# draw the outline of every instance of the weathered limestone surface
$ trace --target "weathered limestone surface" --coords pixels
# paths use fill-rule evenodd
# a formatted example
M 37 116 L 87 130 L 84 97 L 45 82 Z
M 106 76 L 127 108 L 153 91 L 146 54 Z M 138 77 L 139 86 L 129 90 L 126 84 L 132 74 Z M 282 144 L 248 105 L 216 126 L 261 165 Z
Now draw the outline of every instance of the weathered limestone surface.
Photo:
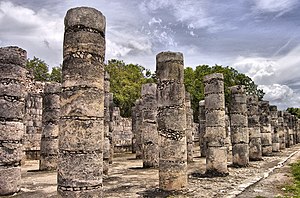
M 25 159 L 32 160 L 39 160 L 40 158 L 40 148 L 42 128 L 42 96 L 44 88 L 44 83 L 42 82 L 35 81 L 33 80 L 33 76 L 31 76 L 31 79 L 28 86 L 28 93 L 25 99 L 25 119 L 26 131 L 23 138 L 23 144 L 25 155 L 23 156 Z
M 259 114 L 258 103 L 258 97 L 255 95 L 251 95 L 247 96 L 247 109 L 248 121 L 249 141 L 249 160 L 253 161 L 262 160 L 262 151 L 261 138 Z
M 113 124 L 114 128 L 112 136 L 113 140 L 114 152 L 117 153 L 127 152 L 131 151 L 132 145 L 132 140 L 133 134 L 132 136 L 132 131 L 131 126 L 132 128 L 132 123 L 131 118 L 124 118 L 120 116 L 120 111 L 119 107 L 114 107 L 113 116 Z
M 274 152 L 278 152 L 280 149 L 279 131 L 278 128 L 278 115 L 277 106 L 271 105 L 270 104 L 270 109 L 271 123 L 272 139 L 272 151 Z
M 215 176 L 224 176 L 228 175 L 227 162 L 227 148 L 225 145 L 226 136 L 225 121 L 225 108 L 224 85 L 224 79 L 222 74 L 218 73 L 214 73 L 204 77 L 205 91 L 204 89 L 205 97 L 206 123 L 206 127 L 205 138 L 207 142 L 206 165 L 206 173 Z
M 186 114 L 186 130 L 187 148 L 187 162 L 193 162 L 193 149 L 194 145 L 193 132 L 193 111 L 191 105 L 191 99 L 190 92 L 189 94 L 186 90 L 185 94 L 185 98 Z
M 290 119 L 290 123 L 289 127 L 291 131 L 291 137 L 292 135 L 291 139 L 291 143 L 289 144 L 294 145 L 296 144 L 296 119 L 295 115 L 291 115 Z
M 227 148 L 227 160 L 228 162 L 232 162 L 232 156 L 233 158 L 232 152 L 232 148 L 231 135 L 231 131 L 230 120 L 229 111 L 227 107 L 225 109 L 225 124 L 226 134 L 225 145 Z
M 244 87 L 245 86 L 239 85 L 230 87 L 231 93 L 230 114 L 231 124 L 231 131 L 232 149 L 233 157 L 232 161 L 234 166 L 243 167 L 248 166 L 249 162 L 249 144 L 248 146 L 249 140 L 248 122 L 247 111 L 247 98 Z
M 132 153 L 136 153 L 137 146 L 136 143 L 136 107 L 137 106 L 133 106 L 131 110 L 132 111 L 131 115 L 132 123 L 131 129 L 132 127 Z M 136 105 L 136 103 L 134 104 Z
M 297 135 L 297 141 L 296 142 L 297 144 L 300 143 L 300 119 L 297 119 L 296 123 L 297 133 L 296 131 Z
M 278 129 L 279 138 L 280 150 L 285 149 L 286 147 L 286 139 L 285 137 L 286 135 L 284 123 L 283 113 L 282 111 L 278 111 L 278 124 L 277 131 Z
M 150 83 L 142 85 L 142 89 L 141 92 L 143 102 L 142 111 L 142 124 L 141 128 L 143 149 L 143 166 L 144 168 L 148 168 L 152 167 L 157 168 L 159 164 L 159 151 L 157 125 L 157 104 L 156 95 L 157 85 L 154 83 Z
M 110 120 L 110 107 L 109 109 L 110 101 L 110 77 L 108 73 L 109 72 L 105 72 L 104 81 L 104 138 L 103 157 L 103 173 L 107 175 L 108 173 L 109 168 L 110 150 L 110 132 L 109 128 Z
M 4 47 L 0 49 L 0 196 L 12 194 L 19 191 L 19 185 L 21 178 L 21 167 L 20 167 L 22 156 L 22 140 L 25 130 L 24 122 L 26 87 L 27 71 L 25 67 L 27 56 L 27 52 L 21 48 L 15 47 Z
M 300 142 L 300 120 L 298 117 L 296 120 L 296 138 L 297 136 L 296 140 L 296 144 L 299 144 Z
M 139 99 L 135 102 L 135 106 L 133 107 L 132 116 L 132 124 L 133 142 L 135 150 L 136 155 L 136 159 L 143 159 L 143 152 L 142 133 L 142 129 L 141 131 L 142 125 L 142 107 L 143 103 L 142 99 Z
M 109 164 L 112 164 L 114 152 L 113 136 L 114 127 L 113 122 L 114 124 L 113 119 L 113 114 L 114 106 L 113 97 L 113 93 L 109 93 L 109 112 L 110 116 L 109 129 L 109 143 L 110 147 L 109 152 L 110 152 L 109 157 Z
M 207 143 L 205 139 L 205 133 L 206 127 L 205 122 L 206 124 L 205 107 L 205 102 L 206 101 L 203 100 L 199 101 L 199 117 L 198 115 L 199 123 L 199 141 L 200 147 L 201 157 L 205 157 L 206 155 L 207 147 Z
M 183 54 L 178 52 L 161 52 L 156 57 L 156 72 L 158 80 L 157 90 L 158 110 L 157 120 L 159 136 L 159 188 L 165 190 L 181 190 L 187 186 L 187 151 L 186 136 L 185 132 L 186 128 L 185 94 L 183 81 L 184 77 Z
M 95 9 L 86 7 L 72 8 L 67 13 L 65 19 L 65 28 L 63 52 L 64 56 L 62 72 L 61 114 L 59 128 L 60 129 L 59 140 L 58 171 L 58 193 L 60 197 L 102 197 L 103 144 L 104 130 L 104 71 L 105 43 L 105 28 L 106 24 L 105 19 L 101 12 Z
M 288 148 L 292 146 L 293 144 L 293 133 L 291 127 L 291 114 L 287 112 L 283 112 L 284 123 L 285 133 L 285 139 L 286 147 Z
M 269 106 L 269 102 L 267 101 L 261 101 L 259 102 L 260 118 L 260 127 L 261 133 L 262 151 L 262 155 L 265 156 L 272 155 L 272 141 L 271 124 L 271 120 Z
M 59 122 L 60 114 L 60 102 L 61 84 L 57 83 L 46 83 L 44 88 L 43 101 L 43 106 L 42 125 L 43 123 L 42 132 L 41 142 L 40 159 L 40 165 L 39 170 L 57 170 L 58 148 Z

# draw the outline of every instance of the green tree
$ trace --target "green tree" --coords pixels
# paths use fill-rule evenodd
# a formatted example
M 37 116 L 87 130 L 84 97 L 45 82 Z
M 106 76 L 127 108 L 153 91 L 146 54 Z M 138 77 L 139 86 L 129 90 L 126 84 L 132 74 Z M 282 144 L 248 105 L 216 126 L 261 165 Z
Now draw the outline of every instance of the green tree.
M 209 74 L 216 73 L 222 73 L 224 77 L 224 83 L 225 99 L 227 105 L 230 99 L 230 92 L 229 87 L 236 85 L 245 85 L 246 90 L 247 94 L 256 94 L 259 98 L 261 100 L 264 94 L 262 90 L 258 89 L 257 86 L 252 79 L 244 74 L 240 73 L 233 68 L 229 67 L 225 67 L 218 65 L 211 67 L 207 65 L 199 65 L 194 70 L 189 67 L 185 68 L 184 73 L 184 82 L 186 90 L 191 94 L 191 100 L 192 108 L 194 112 L 194 121 L 198 120 L 199 105 L 199 101 L 204 99 L 204 85 L 203 80 L 204 76 Z
M 32 60 L 28 59 L 27 61 L 26 68 L 30 71 L 31 71 L 33 75 L 35 80 L 38 81 L 47 81 L 49 80 L 48 65 L 42 60 L 34 56 L 34 58 Z
M 61 65 L 57 67 L 53 67 L 50 75 L 49 76 L 49 81 L 56 82 L 57 82 L 61 83 L 62 79 L 62 67 Z
M 298 116 L 296 117 L 300 118 L 300 108 L 288 107 L 290 108 L 288 108 L 285 110 L 293 115 Z
M 151 72 L 140 65 L 134 64 L 126 64 L 122 61 L 114 59 L 108 61 L 108 63 L 104 69 L 109 73 L 110 77 L 110 90 L 114 95 L 114 102 L 116 106 L 120 107 L 120 111 L 122 116 L 127 117 L 131 116 L 131 109 L 137 99 L 141 97 L 141 85 L 147 83 L 154 82 L 153 75 Z

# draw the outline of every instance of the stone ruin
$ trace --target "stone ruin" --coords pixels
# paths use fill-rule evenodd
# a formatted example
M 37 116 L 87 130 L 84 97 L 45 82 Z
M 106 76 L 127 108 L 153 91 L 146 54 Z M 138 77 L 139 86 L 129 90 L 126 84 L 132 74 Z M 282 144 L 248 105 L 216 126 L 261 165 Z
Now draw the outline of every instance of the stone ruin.
M 270 112 L 269 105 L 269 101 L 261 101 L 259 102 L 260 118 L 260 130 L 261 134 L 262 150 L 262 155 L 265 156 L 272 155 L 272 132 Z
M 248 122 L 249 142 L 249 160 L 255 161 L 258 160 L 262 160 L 262 146 L 261 141 L 260 124 L 259 120 L 260 116 L 259 117 L 258 97 L 255 95 L 250 95 L 248 96 L 247 97 L 247 112 Z
M 27 56 L 27 52 L 21 48 L 15 47 L 5 47 L 0 49 L 0 106 L 1 106 L 0 111 L 0 195 L 12 194 L 18 191 L 21 178 L 22 143 L 22 139 L 25 132 L 24 121 L 25 123 L 25 98 L 27 94 L 26 91 L 26 83 L 28 75 L 28 72 L 25 67 Z
M 121 117 L 119 107 L 114 107 L 113 114 L 113 119 L 112 117 L 113 123 L 113 128 L 114 128 L 112 133 L 113 151 L 115 153 L 129 152 L 132 151 L 132 142 L 133 136 L 131 128 L 132 124 L 131 122 L 132 122 L 130 118 L 125 118 Z
M 189 163 L 193 162 L 193 153 L 194 143 L 193 126 L 193 111 L 191 105 L 191 97 L 189 92 L 185 91 L 185 98 L 186 116 L 186 132 L 187 150 L 187 162 Z
M 60 113 L 60 103 L 61 83 L 46 83 L 44 87 L 43 99 L 43 103 L 42 126 L 43 124 L 42 131 L 41 139 L 40 148 L 41 146 L 40 153 L 40 170 L 57 170 L 58 148 L 59 125 Z
M 159 188 L 165 190 L 179 190 L 187 186 L 187 155 L 186 126 L 185 90 L 183 82 L 184 76 L 183 53 L 167 52 L 161 52 L 156 57 L 156 72 L 158 80 L 157 91 L 157 102 L 158 106 L 157 121 L 158 126 L 157 128 L 159 135 Z
M 232 157 L 232 162 L 234 166 L 243 167 L 248 166 L 249 162 L 249 133 L 248 128 L 247 105 L 247 99 L 245 91 L 244 86 L 237 85 L 237 86 L 230 87 L 231 92 L 230 117 L 231 131 L 232 153 L 233 159 Z
M 143 168 L 150 168 L 152 167 L 157 168 L 159 164 L 159 136 L 157 130 L 157 102 L 156 95 L 157 85 L 154 83 L 143 84 L 141 92 L 143 104 L 141 111 L 142 122 L 141 125 L 141 136 L 142 150 Z
M 112 167 L 114 153 L 131 152 L 136 154 L 136 158 L 141 160 L 144 168 L 158 169 L 159 189 L 167 191 L 180 191 L 188 187 L 188 163 L 193 165 L 195 156 L 195 147 L 198 147 L 200 157 L 205 157 L 206 171 L 204 177 L 225 176 L 229 174 L 228 164 L 238 167 L 247 167 L 251 161 L 260 161 L 265 156 L 273 155 L 300 142 L 300 120 L 289 113 L 277 110 L 277 106 L 269 105 L 269 101 L 258 101 L 257 96 L 247 95 L 244 87 L 240 85 L 231 87 L 231 98 L 229 107 L 225 107 L 224 84 L 223 74 L 218 73 L 210 74 L 204 77 L 204 88 L 205 100 L 199 102 L 198 125 L 194 123 L 190 94 L 184 88 L 184 73 L 183 54 L 179 52 L 160 52 L 156 57 L 157 84 L 153 83 L 142 85 L 141 98 L 136 101 L 130 118 L 120 117 L 120 109 L 113 104 L 113 96 L 110 92 L 109 75 L 104 72 L 105 39 L 105 18 L 99 10 L 83 7 L 69 10 L 65 18 L 64 52 L 62 84 L 35 82 L 25 67 L 27 55 L 25 50 L 17 47 L 6 47 L 0 48 L 0 185 L 0 195 L 8 195 L 18 192 L 21 179 L 21 160 L 40 159 L 39 170 L 57 171 L 57 192 L 60 197 L 103 197 L 103 173 L 109 178 Z
M 224 176 L 228 175 L 227 162 L 227 148 L 225 145 L 226 134 L 225 117 L 225 106 L 224 85 L 224 81 L 223 74 L 215 73 L 204 77 L 205 89 L 204 87 L 205 101 L 205 116 L 206 120 L 205 125 L 205 134 L 204 136 L 207 144 L 206 159 L 206 174 L 216 176 Z
M 102 182 L 104 134 L 104 70 L 105 42 L 105 31 L 106 21 L 102 13 L 95 9 L 82 7 L 68 10 L 65 19 L 65 30 L 63 52 L 62 85 L 61 102 L 61 113 L 59 127 L 60 132 L 59 137 L 58 166 L 58 194 L 62 197 L 102 197 Z
M 198 128 L 199 139 L 200 153 L 201 157 L 206 157 L 207 148 L 207 144 L 205 138 L 206 125 L 205 106 L 205 101 L 203 100 L 202 99 L 199 103 L 199 114 L 198 119 L 199 123 Z
M 24 154 L 25 160 L 38 160 L 40 156 L 40 152 L 42 129 L 42 110 L 43 112 L 42 96 L 44 89 L 44 83 L 42 82 L 34 81 L 32 75 L 30 75 L 28 86 L 28 93 L 25 99 L 25 120 L 26 130 L 23 139 L 23 147 L 25 155 Z

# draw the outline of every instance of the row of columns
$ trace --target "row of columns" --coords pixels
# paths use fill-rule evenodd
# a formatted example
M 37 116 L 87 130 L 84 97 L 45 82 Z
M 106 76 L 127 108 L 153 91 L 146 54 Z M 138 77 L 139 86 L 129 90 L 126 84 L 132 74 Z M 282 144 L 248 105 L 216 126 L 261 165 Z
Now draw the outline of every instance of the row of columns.
M 43 118 L 41 170 L 55 169 L 54 162 L 57 156 L 58 191 L 59 197 L 103 197 L 102 180 L 102 173 L 108 171 L 108 164 L 111 159 L 110 143 L 111 119 L 106 118 L 113 113 L 107 105 L 112 101 L 107 85 L 104 81 L 104 70 L 105 42 L 105 18 L 101 12 L 92 8 L 82 7 L 69 10 L 65 18 L 64 53 L 62 75 L 62 85 L 46 84 L 43 104 L 45 111 Z M 143 159 L 143 167 L 159 167 L 159 188 L 165 190 L 179 190 L 187 186 L 187 162 L 192 160 L 192 144 L 190 96 L 184 89 L 184 65 L 183 54 L 178 52 L 161 52 L 156 57 L 156 63 L 157 85 L 153 84 L 144 85 L 142 89 L 142 99 L 138 100 L 134 109 L 135 150 L 138 158 Z M 206 157 L 206 174 L 214 176 L 224 176 L 228 175 L 227 163 L 228 147 L 227 139 L 230 134 L 232 146 L 233 164 L 237 166 L 247 166 L 250 159 L 260 160 L 262 155 L 269 155 L 274 151 L 278 151 L 283 141 L 287 147 L 293 145 L 299 134 L 295 133 L 296 118 L 283 113 L 283 119 L 277 119 L 278 114 L 276 108 L 270 108 L 268 102 L 263 101 L 258 104 L 256 97 L 247 97 L 243 86 L 236 86 L 231 88 L 231 104 L 229 109 L 230 119 L 230 133 L 227 129 L 226 122 L 223 74 L 216 74 L 204 76 L 205 91 L 205 101 L 201 103 L 200 118 L 200 143 L 201 151 Z M 0 48 L 0 69 L 1 89 L 0 102 L 3 107 L 1 111 L 0 129 L 0 156 L 1 160 L 0 169 L 0 194 L 10 194 L 16 192 L 20 181 L 21 139 L 24 132 L 23 120 L 24 116 L 24 98 L 27 90 L 22 88 L 26 73 L 25 65 L 27 53 L 19 48 Z M 51 145 L 53 150 L 47 150 L 47 145 Z M 57 99 L 60 91 L 60 103 Z

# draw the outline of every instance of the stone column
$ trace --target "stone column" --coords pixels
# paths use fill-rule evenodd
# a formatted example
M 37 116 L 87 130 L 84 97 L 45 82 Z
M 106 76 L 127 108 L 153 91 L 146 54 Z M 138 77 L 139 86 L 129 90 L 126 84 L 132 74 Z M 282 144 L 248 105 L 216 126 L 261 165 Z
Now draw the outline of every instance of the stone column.
M 193 126 L 193 111 L 191 105 L 191 99 L 190 92 L 189 94 L 186 90 L 185 94 L 185 98 L 186 114 L 186 129 L 187 147 L 187 161 L 188 163 L 193 162 Z
M 23 157 L 28 160 L 39 160 L 40 158 L 40 146 L 41 142 L 42 124 L 42 96 L 44 88 L 44 83 L 35 81 L 34 82 L 33 75 L 31 80 L 30 78 L 28 93 L 25 99 L 25 119 L 26 131 L 23 137 L 23 147 L 25 154 Z
M 297 144 L 299 144 L 300 142 L 300 120 L 298 117 L 296 122 L 297 128 Z
M 159 188 L 163 190 L 181 190 L 187 186 L 187 153 L 186 136 L 185 132 L 186 128 L 185 94 L 184 85 L 184 75 L 183 54 L 179 52 L 161 52 L 156 57 L 156 72 L 158 80 L 157 92 L 158 108 L 157 123 L 158 121 L 159 143 Z
M 289 120 L 289 113 L 287 112 L 283 112 L 283 122 L 285 137 L 285 147 L 288 148 L 290 147 L 290 137 L 288 124 Z
M 285 131 L 284 122 L 283 113 L 282 111 L 278 111 L 278 126 L 277 128 L 279 136 L 280 150 L 281 150 L 286 148 L 285 141 Z
M 60 129 L 59 140 L 58 173 L 58 194 L 62 197 L 102 197 L 103 144 L 104 118 L 104 70 L 105 42 L 105 18 L 100 11 L 92 8 L 84 7 L 70 9 L 65 16 L 64 54 L 62 73 L 61 114 L 59 128 Z
M 258 101 L 258 97 L 255 95 L 250 95 L 248 96 L 247 97 L 248 121 L 249 141 L 249 160 L 253 161 L 262 160 L 262 150 L 261 137 L 260 126 Z
M 136 153 L 136 149 L 137 151 L 136 146 L 137 148 L 136 141 L 136 106 L 133 106 L 131 110 L 132 114 L 131 112 L 132 126 L 131 125 L 132 129 L 132 133 L 133 135 L 132 142 L 132 153 Z
M 200 147 L 201 157 L 206 157 L 207 147 L 207 143 L 205 139 L 206 122 L 205 109 L 205 102 L 206 101 L 203 100 L 199 101 L 199 118 L 198 116 L 199 122 L 199 141 Z
M 224 176 L 228 175 L 227 162 L 227 148 L 225 145 L 226 134 L 225 123 L 225 108 L 224 85 L 224 81 L 223 74 L 217 73 L 204 76 L 205 91 L 204 89 L 205 97 L 206 123 L 206 132 L 205 137 L 208 146 L 206 156 L 206 174 L 214 176 Z
M 296 143 L 296 119 L 295 115 L 291 115 L 291 122 L 290 127 L 292 131 L 292 141 L 293 139 L 292 144 L 293 145 L 297 144 Z
M 231 134 L 231 130 L 229 112 L 227 107 L 225 107 L 225 124 L 226 134 L 225 145 L 227 148 L 227 160 L 228 162 L 232 162 L 232 156 L 233 158 L 232 151 Z
M 291 118 L 291 114 L 287 112 L 284 112 L 283 116 L 284 118 L 285 131 L 286 139 L 286 146 L 287 148 L 291 147 L 293 143 L 293 139 L 292 130 L 290 126 L 291 125 L 290 120 L 291 120 L 290 116 Z
M 142 133 L 142 107 L 143 103 L 142 99 L 138 99 L 135 103 L 134 112 L 134 118 L 133 118 L 135 123 L 134 126 L 133 132 L 135 139 L 136 155 L 136 159 L 143 159 L 143 154 Z
M 41 141 L 40 161 L 39 168 L 41 170 L 57 170 L 58 148 L 59 122 L 60 112 L 60 99 L 61 85 L 58 83 L 46 83 L 44 88 L 43 101 L 43 107 L 42 124 L 43 122 Z
M 230 111 L 231 129 L 232 147 L 233 159 L 233 165 L 239 167 L 244 167 L 248 166 L 249 162 L 249 144 L 248 146 L 249 140 L 248 122 L 247 111 L 247 99 L 244 87 L 245 86 L 239 85 L 231 87 L 230 86 L 231 94 Z
M 269 102 L 267 101 L 261 101 L 259 102 L 260 118 L 260 128 L 261 132 L 262 150 L 262 154 L 263 156 L 267 156 L 272 155 L 272 142 L 271 125 L 271 121 L 269 107 Z
M 110 147 L 109 152 L 110 150 L 109 159 L 109 164 L 112 164 L 113 160 L 114 150 L 113 137 L 112 137 L 114 129 L 113 120 L 113 112 L 114 106 L 113 97 L 113 93 L 109 93 L 109 112 L 110 116 L 109 129 L 109 143 Z
M 103 174 L 108 175 L 109 167 L 110 149 L 109 127 L 110 119 L 110 107 L 109 109 L 110 101 L 110 77 L 108 73 L 109 72 L 105 72 L 104 81 L 104 136 L 103 155 Z
M 142 129 L 142 109 L 143 101 L 144 100 L 140 99 L 137 101 L 136 108 L 136 159 L 143 159 L 143 149 L 142 136 L 143 138 Z
M 278 115 L 277 106 L 273 105 L 270 105 L 269 110 L 270 108 L 271 125 L 272 141 L 272 151 L 274 152 L 278 152 L 280 149 L 279 135 L 278 126 Z
M 141 93 L 143 102 L 142 111 L 142 124 L 141 129 L 143 149 L 143 167 L 145 168 L 149 168 L 153 167 L 156 168 L 158 167 L 159 159 L 158 141 L 157 122 L 157 106 L 156 93 L 157 85 L 154 83 L 149 83 L 147 84 L 143 84 L 142 87 Z
M 26 88 L 27 71 L 25 68 L 27 56 L 27 52 L 21 48 L 15 47 L 4 47 L 0 49 L 0 121 L 0 195 L 7 195 L 15 193 L 19 191 L 19 185 L 21 178 L 21 171 L 22 147 L 22 138 L 25 132 L 24 119 Z

